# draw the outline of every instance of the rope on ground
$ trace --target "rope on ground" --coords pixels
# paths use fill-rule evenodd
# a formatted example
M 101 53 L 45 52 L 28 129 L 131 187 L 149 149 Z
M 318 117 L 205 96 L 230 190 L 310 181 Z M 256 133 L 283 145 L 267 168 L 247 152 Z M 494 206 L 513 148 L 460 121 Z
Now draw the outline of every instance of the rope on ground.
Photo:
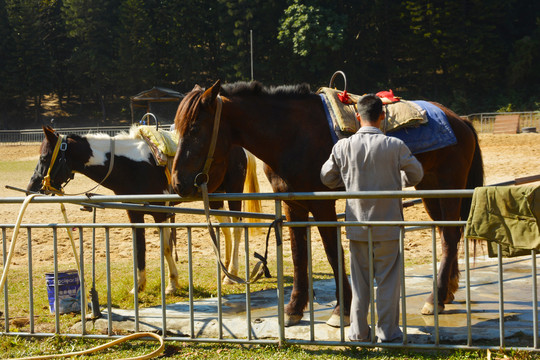
M 33 194 L 26 197 L 22 205 L 17 218 L 14 230 L 11 241 L 9 252 L 5 263 L 0 282 L 0 292 L 2 292 L 6 280 L 10 265 L 12 256 L 14 252 L 16 240 L 18 236 L 19 231 L 23 216 L 26 209 L 30 202 L 37 194 Z
M 132 340 L 144 337 L 152 337 L 160 342 L 159 348 L 148 354 L 135 357 L 125 358 L 120 360 L 135 360 L 150 359 L 161 355 L 164 349 L 164 341 L 162 337 L 154 333 L 148 332 L 142 332 L 140 333 L 136 333 L 117 339 L 105 344 L 89 349 L 81 351 L 61 354 L 46 355 L 22 358 L 14 359 L 15 360 L 26 360 L 49 359 L 61 358 L 85 355 L 96 352 L 101 351 L 116 345 Z
M 121 343 L 143 337 L 152 337 L 156 339 L 160 342 L 160 347 L 151 353 L 149 354 L 125 359 L 125 360 L 144 359 L 149 359 L 160 355 L 164 349 L 164 341 L 162 337 L 156 334 L 148 332 L 142 332 L 129 335 L 112 341 L 106 344 L 95 347 L 90 349 L 77 352 L 73 352 L 64 354 L 45 355 L 35 357 L 19 358 L 19 360 L 40 359 L 51 359 L 84 355 L 103 350 Z M 26 197 L 22 205 L 18 215 L 12 237 L 9 251 L 0 281 L 0 293 L 3 290 L 9 269 L 19 231 L 23 216 L 30 202 L 37 194 L 31 194 Z M 75 245 L 72 237 L 70 229 L 68 229 L 75 257 L 79 266 Z M 65 212 L 65 207 L 61 204 L 64 217 L 67 223 L 67 216 Z M 79 275 L 80 273 L 80 266 L 79 268 Z

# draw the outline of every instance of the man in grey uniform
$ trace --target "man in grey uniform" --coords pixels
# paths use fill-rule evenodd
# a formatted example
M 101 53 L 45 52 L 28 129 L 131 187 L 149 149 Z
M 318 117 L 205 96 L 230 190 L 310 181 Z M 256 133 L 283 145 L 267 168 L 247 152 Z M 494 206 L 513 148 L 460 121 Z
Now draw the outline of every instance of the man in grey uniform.
M 336 143 L 329 158 L 321 168 L 321 181 L 331 189 L 345 187 L 346 191 L 362 191 L 401 190 L 402 186 L 413 186 L 420 182 L 423 176 L 422 166 L 402 140 L 392 137 L 387 137 L 379 128 L 384 116 L 381 99 L 372 93 L 364 96 L 358 100 L 358 112 L 361 127 L 355 134 Z M 374 276 L 377 284 L 376 305 L 378 318 L 375 334 L 381 342 L 402 342 L 402 332 L 399 326 L 400 274 L 399 237 L 399 226 L 380 226 L 366 227 L 350 226 L 346 228 L 347 237 L 350 241 L 352 290 L 353 294 L 351 309 L 351 325 L 349 331 L 349 339 L 355 341 L 370 341 L 370 329 L 367 319 L 370 301 L 369 256 L 373 256 Z M 400 198 L 388 198 L 386 199 L 347 199 L 346 216 L 347 221 L 403 221 L 403 206 Z M 370 229 L 373 243 L 373 254 L 368 253 L 368 238 Z

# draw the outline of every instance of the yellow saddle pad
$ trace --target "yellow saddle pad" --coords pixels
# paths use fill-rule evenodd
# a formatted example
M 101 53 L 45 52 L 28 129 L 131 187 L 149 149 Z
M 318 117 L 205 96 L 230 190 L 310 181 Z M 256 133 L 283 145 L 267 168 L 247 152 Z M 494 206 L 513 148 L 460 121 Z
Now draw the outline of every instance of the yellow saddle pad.
M 147 142 L 151 149 L 157 163 L 161 166 L 167 165 L 168 157 L 174 157 L 178 144 L 178 136 L 175 131 L 159 130 L 154 126 L 139 126 L 139 135 Z

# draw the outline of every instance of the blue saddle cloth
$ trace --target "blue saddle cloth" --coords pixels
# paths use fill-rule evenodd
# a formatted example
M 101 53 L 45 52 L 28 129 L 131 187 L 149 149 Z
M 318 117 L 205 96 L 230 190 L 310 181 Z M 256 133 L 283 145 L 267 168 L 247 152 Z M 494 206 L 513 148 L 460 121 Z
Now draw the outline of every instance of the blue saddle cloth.
M 445 114 L 440 108 L 426 101 L 412 101 L 417 104 L 422 108 L 426 110 L 428 120 L 427 124 L 421 125 L 417 127 L 403 128 L 387 133 L 387 135 L 399 138 L 407 145 L 413 154 L 421 153 L 436 150 L 448 146 L 456 144 L 457 140 Z
M 426 101 L 418 100 L 412 101 L 425 110 L 428 120 L 427 124 L 420 125 L 416 127 L 409 127 L 403 128 L 387 133 L 387 135 L 399 138 L 407 145 L 413 154 L 417 154 L 435 150 L 456 144 L 457 140 L 445 114 L 440 108 Z M 331 134 L 334 143 L 336 143 L 339 139 L 335 131 L 332 120 L 325 102 L 323 100 L 323 107 L 325 111 Z

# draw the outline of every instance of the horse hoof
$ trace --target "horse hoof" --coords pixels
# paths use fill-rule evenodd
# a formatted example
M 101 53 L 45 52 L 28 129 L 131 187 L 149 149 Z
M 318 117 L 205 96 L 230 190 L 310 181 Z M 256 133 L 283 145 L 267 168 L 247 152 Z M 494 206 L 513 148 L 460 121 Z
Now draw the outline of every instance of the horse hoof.
M 145 289 L 145 287 L 139 286 L 138 293 L 142 293 Z M 130 290 L 130 294 L 134 295 L 135 293 L 135 288 L 133 288 Z
M 332 314 L 330 318 L 327 320 L 326 324 L 329 326 L 337 328 L 340 328 L 341 324 L 340 320 L 340 316 L 335 314 Z M 350 324 L 350 316 L 346 316 L 346 314 L 344 317 L 343 326 L 349 326 Z
M 434 315 L 434 305 L 426 302 L 423 307 L 421 311 L 421 314 L 426 315 Z M 444 310 L 444 306 L 438 305 L 438 313 L 441 314 Z
M 167 287 L 165 291 L 165 294 L 168 295 L 172 295 L 176 293 L 176 288 L 172 287 Z
M 287 327 L 289 327 L 298 324 L 301 320 L 303 316 L 301 315 L 286 315 L 285 318 L 285 322 L 284 326 Z
M 222 285 L 230 285 L 237 284 L 229 278 L 230 277 L 225 276 L 222 281 Z

